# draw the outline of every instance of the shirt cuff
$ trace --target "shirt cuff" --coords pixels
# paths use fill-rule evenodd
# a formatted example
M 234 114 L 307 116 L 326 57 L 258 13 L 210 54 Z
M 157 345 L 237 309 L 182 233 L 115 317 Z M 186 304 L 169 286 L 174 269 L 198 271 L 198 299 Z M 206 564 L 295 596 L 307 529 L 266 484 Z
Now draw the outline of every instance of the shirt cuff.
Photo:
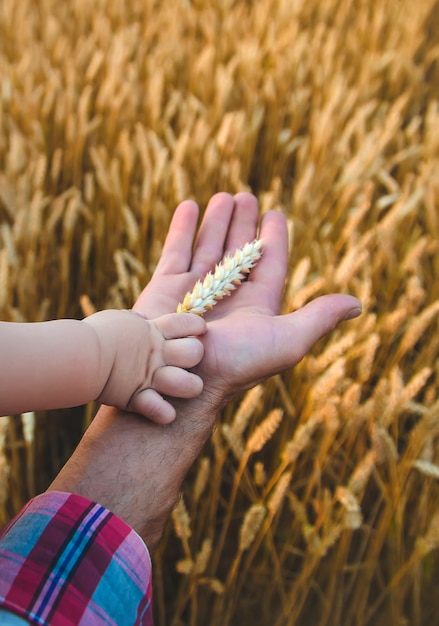
M 29 502 L 22 510 L 0 533 L 0 606 L 34 623 L 55 626 L 126 624 L 153 626 L 152 609 L 151 560 L 146 546 L 134 530 L 107 509 L 79 495 L 51 491 L 40 495 Z

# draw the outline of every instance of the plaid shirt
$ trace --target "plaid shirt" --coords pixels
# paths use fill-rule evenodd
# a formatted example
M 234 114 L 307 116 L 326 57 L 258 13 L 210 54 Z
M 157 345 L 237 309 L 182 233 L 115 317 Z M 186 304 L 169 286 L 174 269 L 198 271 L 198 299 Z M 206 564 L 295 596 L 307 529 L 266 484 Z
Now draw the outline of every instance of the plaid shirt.
M 31 500 L 22 510 L 0 533 L 0 607 L 14 613 L 32 623 L 55 626 L 80 625 L 131 625 L 152 626 L 151 590 L 151 563 L 148 551 L 139 536 L 119 518 L 103 507 L 81 496 L 58 492 L 47 492 Z

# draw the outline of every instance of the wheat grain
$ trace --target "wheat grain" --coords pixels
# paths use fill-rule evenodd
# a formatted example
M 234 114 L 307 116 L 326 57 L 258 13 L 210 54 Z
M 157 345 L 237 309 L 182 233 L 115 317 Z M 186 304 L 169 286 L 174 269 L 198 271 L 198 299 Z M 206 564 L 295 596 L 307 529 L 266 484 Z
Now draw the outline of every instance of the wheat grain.
M 263 462 L 259 461 L 255 463 L 254 468 L 254 483 L 259 487 L 261 487 L 265 485 L 267 480 L 267 477 Z
M 391 394 L 391 386 L 389 380 L 383 377 L 379 379 L 374 390 L 373 397 L 371 401 L 376 418 L 379 422 L 381 424 L 385 426 L 393 421 L 399 400 L 400 399 Z
M 280 508 L 282 504 L 285 497 L 286 492 L 290 484 L 292 477 L 292 471 L 287 471 L 281 476 L 277 482 L 269 499 L 267 505 L 268 511 L 272 517 Z
M 309 524 L 307 514 L 306 508 L 303 502 L 291 490 L 287 492 L 287 500 L 289 504 L 291 510 L 295 518 L 299 522 L 302 527 Z
M 216 595 L 220 596 L 224 594 L 224 584 L 220 581 L 217 579 L 213 579 L 209 580 L 209 589 L 215 593 Z
M 289 310 L 298 308 L 302 306 L 307 301 L 325 287 L 327 284 L 326 278 L 322 276 L 319 276 L 303 287 L 298 291 L 290 295 L 287 299 L 287 307 Z
M 325 403 L 326 403 L 327 398 L 334 394 L 341 381 L 345 380 L 346 361 L 346 357 L 339 357 L 330 367 L 315 380 L 312 392 L 312 398 L 313 406 L 316 408 Z
M 239 551 L 242 552 L 248 549 L 252 543 L 258 531 L 259 530 L 266 515 L 266 508 L 261 504 L 254 504 L 249 508 L 244 517 L 239 534 Z
M 381 342 L 381 339 L 378 333 L 372 333 L 369 337 L 364 344 L 364 353 L 360 361 L 359 366 L 359 374 L 361 382 L 366 382 L 371 376 L 373 368 L 375 357 L 376 352 Z
M 123 205 L 122 212 L 126 229 L 126 233 L 128 237 L 129 246 L 134 247 L 139 241 L 139 227 L 136 219 L 131 209 L 127 205 Z
M 430 462 L 422 460 L 418 460 L 413 462 L 413 467 L 423 474 L 430 477 L 434 478 L 439 479 L 439 466 Z
M 176 571 L 181 574 L 188 575 L 194 570 L 195 564 L 192 559 L 188 558 L 180 560 L 176 562 Z
M 304 285 L 311 266 L 311 261 L 309 257 L 304 257 L 297 265 L 291 278 L 290 279 L 288 287 L 288 294 L 292 294 L 291 295 Z
M 244 444 L 240 436 L 236 436 L 229 424 L 221 424 L 221 432 L 231 449 L 236 459 L 240 460 L 244 454 L 245 451 Z
M 179 500 L 172 512 L 172 517 L 176 534 L 180 539 L 184 540 L 188 540 L 191 536 L 190 522 L 190 518 L 185 504 L 183 496 L 181 495 Z
M 425 386 L 433 371 L 432 367 L 424 367 L 418 372 L 407 382 L 402 391 L 402 397 L 403 395 L 402 403 L 407 403 L 411 400 L 418 395 L 418 394 Z
M 286 443 L 281 453 L 281 457 L 284 464 L 294 463 L 297 459 L 299 455 L 310 443 L 312 434 L 320 423 L 320 419 L 317 419 L 314 413 L 304 424 L 302 424 L 298 427 L 292 439 Z
M 362 388 L 360 383 L 353 381 L 345 391 L 342 396 L 340 406 L 340 410 L 347 415 L 350 416 L 354 415 L 359 406 L 361 397 Z
M 320 558 L 325 557 L 328 552 L 330 548 L 332 548 L 338 539 L 339 539 L 343 529 L 342 525 L 335 524 L 331 526 L 327 533 L 321 540 L 317 550 L 315 550 L 315 554 Z
M 357 494 L 364 488 L 376 464 L 377 458 L 377 453 L 375 449 L 371 449 L 359 463 L 352 474 L 349 480 L 348 488 L 352 493 Z
M 336 432 L 340 426 L 340 422 L 338 414 L 338 406 L 340 402 L 338 395 L 333 395 L 327 399 L 327 402 L 319 408 L 316 412 L 316 419 L 320 420 L 325 426 L 327 432 Z
M 250 243 L 246 243 L 243 247 L 236 250 L 234 254 L 225 256 L 221 262 L 216 265 L 214 273 L 210 272 L 207 274 L 203 281 L 199 280 L 195 285 L 192 292 L 188 292 L 182 302 L 177 306 L 177 312 L 184 313 L 188 312 L 202 315 L 207 311 L 213 308 L 217 301 L 230 294 L 244 279 L 260 258 L 262 255 L 262 240 L 255 240 Z
M 373 449 L 376 453 L 377 462 L 380 463 L 388 460 L 394 463 L 398 458 L 398 452 L 394 441 L 386 428 L 375 423 L 372 426 L 372 432 L 371 434 Z
M 264 393 L 264 389 L 262 385 L 257 385 L 246 393 L 235 414 L 231 429 L 231 430 L 236 438 L 240 438 L 247 426 L 248 422 L 258 405 Z
M 346 286 L 354 275 L 355 275 L 359 268 L 362 268 L 367 261 L 370 255 L 369 251 L 365 249 L 361 250 L 358 245 L 347 252 L 341 261 L 334 275 L 334 280 L 336 285 Z
M 349 488 L 338 486 L 335 495 L 336 500 L 340 502 L 345 509 L 345 513 L 343 522 L 347 528 L 358 529 L 361 525 L 362 521 L 361 508 L 354 494 Z
M 283 411 L 280 409 L 273 409 L 258 427 L 253 432 L 247 442 L 245 450 L 246 454 L 251 454 L 260 451 L 274 434 L 281 422 L 283 417 Z
M 7 257 L 9 266 L 16 266 L 18 259 L 15 244 L 11 228 L 6 222 L 1 225 L 1 233 L 5 247 L 7 251 Z
M 358 237 L 358 226 L 370 209 L 372 193 L 373 193 L 373 184 L 369 181 L 364 190 L 363 195 L 359 202 L 359 205 L 350 210 L 345 225 L 342 230 L 339 238 L 336 246 L 341 247 L 345 242 L 349 242 Z
M 422 266 L 422 260 L 428 246 L 429 240 L 428 236 L 424 236 L 419 239 L 407 252 L 404 259 L 401 264 L 401 271 L 403 272 L 412 273 L 416 275 L 420 275 Z
M 407 305 L 407 306 L 412 313 L 416 312 L 425 300 L 427 295 L 426 291 L 422 285 L 420 274 L 413 275 L 415 276 L 410 276 L 407 282 L 407 286 L 406 291 L 402 298 L 402 303 Z
M 400 307 L 393 311 L 384 315 L 381 319 L 380 328 L 383 332 L 387 333 L 396 334 L 400 327 L 407 319 L 408 315 L 408 311 L 405 305 L 404 307 Z
M 195 567 L 197 574 L 202 574 L 206 570 L 212 550 L 212 539 L 206 538 L 203 542 L 200 550 L 196 556 L 195 563 Z
M 126 292 L 130 291 L 129 290 L 130 280 L 130 275 L 127 269 L 125 261 L 125 257 L 122 250 L 116 250 L 113 256 L 117 274 L 117 283 L 120 288 Z
M 86 80 L 92 82 L 95 78 L 95 77 L 104 61 L 104 54 L 102 50 L 96 50 L 90 60 L 87 68 L 85 76 Z
M 344 353 L 354 344 L 357 339 L 357 334 L 353 330 L 352 332 L 348 332 L 333 343 L 330 343 L 323 353 L 319 357 L 312 359 L 308 359 L 308 365 L 310 373 L 313 375 L 319 374 Z
M 434 443 L 432 437 L 425 442 L 419 455 L 419 460 L 430 463 L 432 463 L 434 458 Z

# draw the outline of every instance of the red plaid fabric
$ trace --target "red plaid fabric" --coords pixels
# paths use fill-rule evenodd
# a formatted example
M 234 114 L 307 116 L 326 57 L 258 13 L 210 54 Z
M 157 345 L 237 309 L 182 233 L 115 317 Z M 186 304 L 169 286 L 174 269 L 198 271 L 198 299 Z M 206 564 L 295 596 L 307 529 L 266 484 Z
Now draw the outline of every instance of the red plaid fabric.
M 57 492 L 47 492 L 31 500 L 23 509 L 0 533 L 0 606 L 33 623 L 55 626 L 82 625 L 133 625 L 152 626 L 151 589 L 151 563 L 148 551 L 139 536 L 119 518 L 103 507 L 80 496 Z

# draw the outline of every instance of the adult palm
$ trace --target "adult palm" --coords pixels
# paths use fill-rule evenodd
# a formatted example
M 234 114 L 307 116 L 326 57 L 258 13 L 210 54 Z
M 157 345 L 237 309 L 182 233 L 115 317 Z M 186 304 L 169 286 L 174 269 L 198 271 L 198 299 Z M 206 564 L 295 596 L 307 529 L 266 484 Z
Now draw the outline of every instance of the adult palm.
M 230 252 L 258 236 L 264 240 L 264 252 L 262 258 L 252 271 L 248 280 L 205 315 L 209 330 L 203 338 L 206 353 L 203 360 L 196 370 L 204 380 L 205 390 L 214 403 L 227 401 L 235 393 L 251 386 L 268 376 L 294 366 L 309 350 L 316 341 L 335 327 L 339 321 L 358 315 L 362 307 L 357 299 L 347 295 L 330 295 L 318 298 L 301 309 L 286 315 L 279 315 L 282 292 L 288 267 L 287 230 L 285 217 L 279 212 L 271 211 L 264 214 L 258 229 L 259 212 L 256 197 L 246 192 L 234 196 L 220 192 L 211 198 L 197 235 L 198 206 L 193 202 L 187 200 L 178 206 L 173 217 L 160 260 L 153 276 L 133 307 L 151 317 L 174 311 L 178 303 L 195 282 L 218 263 L 226 252 Z

